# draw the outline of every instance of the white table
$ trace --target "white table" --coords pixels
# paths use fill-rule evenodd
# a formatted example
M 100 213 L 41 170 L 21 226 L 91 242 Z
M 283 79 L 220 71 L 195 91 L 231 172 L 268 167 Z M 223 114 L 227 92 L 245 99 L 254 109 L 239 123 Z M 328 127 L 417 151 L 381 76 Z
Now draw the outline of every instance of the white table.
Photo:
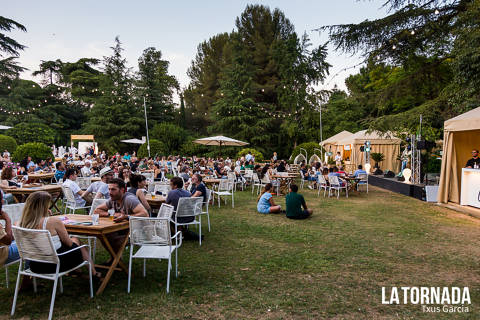
M 461 188 L 461 192 L 460 205 L 467 205 L 475 207 L 480 208 L 480 169 L 463 168 L 462 171 Z

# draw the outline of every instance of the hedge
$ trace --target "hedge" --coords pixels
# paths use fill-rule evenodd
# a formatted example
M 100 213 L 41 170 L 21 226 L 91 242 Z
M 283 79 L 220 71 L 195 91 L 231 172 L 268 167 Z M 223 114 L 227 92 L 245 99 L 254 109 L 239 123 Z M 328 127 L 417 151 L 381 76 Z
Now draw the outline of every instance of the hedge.
M 16 150 L 13 154 L 13 161 L 19 162 L 28 156 L 30 156 L 34 162 L 38 162 L 38 161 L 47 159 L 48 158 L 54 159 L 54 157 L 50 147 L 42 143 L 36 142 L 31 142 L 18 146 Z
M 0 152 L 3 152 L 4 150 L 8 150 L 12 155 L 14 151 L 15 151 L 17 147 L 17 143 L 15 139 L 9 136 L 4 135 L 0 135 Z
M 150 146 L 150 154 L 152 158 L 156 155 L 164 155 L 165 153 L 165 145 L 160 141 L 155 139 L 151 139 L 149 140 Z M 139 148 L 137 152 L 137 156 L 140 158 L 144 158 L 148 157 L 147 143 L 143 143 Z

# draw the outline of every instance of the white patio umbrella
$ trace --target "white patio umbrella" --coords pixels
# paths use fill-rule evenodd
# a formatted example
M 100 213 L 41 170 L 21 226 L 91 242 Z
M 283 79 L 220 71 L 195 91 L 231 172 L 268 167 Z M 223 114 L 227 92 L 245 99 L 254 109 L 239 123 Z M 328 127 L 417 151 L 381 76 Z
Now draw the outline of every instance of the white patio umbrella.
M 8 126 L 0 125 L 0 130 L 6 130 L 11 128 L 13 127 Z
M 143 144 L 147 141 L 145 141 L 145 137 L 142 137 L 142 140 L 134 138 L 135 139 L 131 139 L 121 140 L 121 142 L 135 144 Z
M 209 137 L 205 138 L 197 139 L 193 141 L 195 143 L 204 145 L 221 146 L 241 146 L 248 145 L 249 143 L 233 139 L 228 137 L 222 136 L 212 136 L 214 137 Z

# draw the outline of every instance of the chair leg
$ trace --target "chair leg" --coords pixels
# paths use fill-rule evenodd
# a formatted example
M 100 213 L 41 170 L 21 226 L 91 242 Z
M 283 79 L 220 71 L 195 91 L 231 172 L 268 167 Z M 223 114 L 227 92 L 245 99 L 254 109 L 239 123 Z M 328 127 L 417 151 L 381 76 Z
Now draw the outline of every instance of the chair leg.
M 201 246 L 201 242 L 202 238 L 201 240 L 202 234 L 201 233 L 202 229 L 201 222 L 199 225 L 199 246 Z
M 130 248 L 129 262 L 128 273 L 127 289 L 127 293 L 130 293 L 131 281 L 131 275 L 132 263 L 133 245 L 131 245 Z
M 95 263 L 96 251 L 96 238 L 94 238 L 93 241 L 93 249 L 92 262 Z
M 56 293 L 58 281 L 58 278 L 55 278 L 54 283 L 52 295 L 51 300 L 49 315 L 48 320 L 51 320 L 52 318 L 54 305 Z
M 146 275 L 146 260 L 144 257 L 143 261 L 144 259 L 143 264 L 143 276 L 145 279 Z
M 63 294 L 63 282 L 62 277 L 59 277 L 59 285 L 60 293 Z
M 13 316 L 15 311 L 16 304 L 19 290 L 20 288 L 20 280 L 21 276 L 20 272 L 21 270 L 21 266 L 23 262 L 21 260 L 20 264 L 17 277 L 16 285 L 15 290 L 13 304 L 12 302 L 11 316 Z
M 35 277 L 33 277 L 33 281 L 34 293 L 37 293 L 37 282 Z
M 232 208 L 234 208 L 234 194 L 232 191 Z
M 169 293 L 170 278 L 171 262 L 171 257 L 170 255 L 168 260 L 167 275 L 167 285 L 166 292 Z
M 9 286 L 9 277 L 8 270 L 8 266 L 5 267 L 6 283 L 6 287 L 8 290 Z
M 207 215 L 208 229 L 209 233 L 211 231 L 210 224 L 209 213 L 207 208 Z
M 93 292 L 92 275 L 92 271 L 90 261 L 87 265 L 89 272 L 89 277 L 90 293 L 90 297 L 93 298 Z

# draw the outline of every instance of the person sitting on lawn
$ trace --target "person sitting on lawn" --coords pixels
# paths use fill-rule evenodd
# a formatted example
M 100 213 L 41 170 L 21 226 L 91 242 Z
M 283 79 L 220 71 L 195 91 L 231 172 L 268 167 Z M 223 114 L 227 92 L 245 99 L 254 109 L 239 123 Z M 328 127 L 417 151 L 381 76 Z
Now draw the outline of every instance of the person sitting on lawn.
M 308 209 L 305 201 L 303 195 L 297 193 L 298 191 L 298 186 L 294 184 L 290 184 L 290 193 L 286 197 L 286 217 L 292 219 L 305 219 L 311 216 L 313 212 L 313 209 Z
M 273 187 L 271 183 L 267 183 L 264 188 L 264 189 L 261 194 L 257 200 L 257 211 L 260 213 L 266 214 L 273 213 L 280 213 L 281 211 L 281 207 L 280 205 L 276 205 L 273 199 L 273 197 L 271 193 L 271 190 Z

